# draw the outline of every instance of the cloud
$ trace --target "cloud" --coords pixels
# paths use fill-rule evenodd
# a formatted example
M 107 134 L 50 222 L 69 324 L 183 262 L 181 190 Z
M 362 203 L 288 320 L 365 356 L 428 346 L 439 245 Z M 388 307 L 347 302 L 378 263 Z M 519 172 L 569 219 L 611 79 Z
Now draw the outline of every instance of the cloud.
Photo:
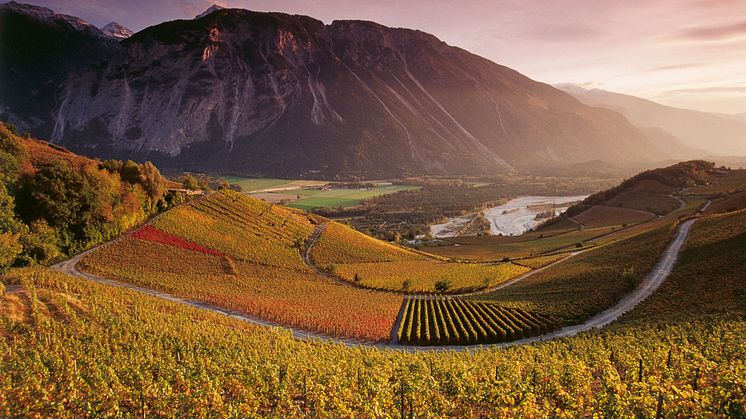
M 706 41 L 719 41 L 742 36 L 746 36 L 746 21 L 741 21 L 741 22 L 718 25 L 702 26 L 692 27 L 678 34 L 676 38 L 689 40 Z
M 699 62 L 694 62 L 692 63 L 687 63 L 668 65 L 660 66 L 651 68 L 645 71 L 650 72 L 664 71 L 671 70 L 688 69 L 693 68 L 700 67 L 705 65 L 705 63 Z
M 603 33 L 592 26 L 584 24 L 553 24 L 544 23 L 524 32 L 525 36 L 532 39 L 556 42 L 567 42 L 584 41 L 598 37 Z
M 670 90 L 666 93 L 673 94 L 690 94 L 713 93 L 746 93 L 746 86 L 710 86 L 712 87 L 692 88 L 678 89 L 674 90 Z

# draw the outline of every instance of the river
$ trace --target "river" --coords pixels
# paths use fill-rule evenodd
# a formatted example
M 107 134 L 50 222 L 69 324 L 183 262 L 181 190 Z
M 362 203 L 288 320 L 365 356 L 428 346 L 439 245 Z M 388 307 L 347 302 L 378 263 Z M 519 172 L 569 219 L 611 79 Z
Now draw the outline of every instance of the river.
M 553 209 L 556 215 L 565 211 L 571 203 L 585 199 L 585 195 L 578 196 L 560 196 L 556 197 L 536 196 L 524 196 L 515 198 L 502 205 L 490 208 L 483 211 L 486 219 L 491 223 L 490 230 L 491 235 L 519 235 L 535 227 L 547 219 L 536 220 L 536 216 L 541 212 Z M 462 227 L 471 221 L 476 215 L 472 214 L 466 216 L 452 217 L 447 222 L 431 226 L 431 234 L 435 237 L 443 238 L 456 236 Z

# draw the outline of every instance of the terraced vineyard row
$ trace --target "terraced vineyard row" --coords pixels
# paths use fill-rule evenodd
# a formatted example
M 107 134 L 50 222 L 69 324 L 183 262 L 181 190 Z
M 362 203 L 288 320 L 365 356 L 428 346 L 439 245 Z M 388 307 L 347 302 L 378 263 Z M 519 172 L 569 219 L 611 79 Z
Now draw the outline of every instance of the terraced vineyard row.
M 266 265 L 292 269 L 307 272 L 308 268 L 301 259 L 299 249 L 313 230 L 313 225 L 305 215 L 292 211 L 230 191 L 220 191 L 192 204 L 180 207 L 162 215 L 152 223 L 153 227 L 186 240 L 231 256 L 235 259 Z
M 399 342 L 403 344 L 423 346 L 481 344 L 506 342 L 542 334 L 560 327 L 560 323 L 547 317 L 520 309 L 503 307 L 489 302 L 478 302 L 454 298 L 434 297 L 436 298 L 411 298 L 406 301 L 397 335 Z

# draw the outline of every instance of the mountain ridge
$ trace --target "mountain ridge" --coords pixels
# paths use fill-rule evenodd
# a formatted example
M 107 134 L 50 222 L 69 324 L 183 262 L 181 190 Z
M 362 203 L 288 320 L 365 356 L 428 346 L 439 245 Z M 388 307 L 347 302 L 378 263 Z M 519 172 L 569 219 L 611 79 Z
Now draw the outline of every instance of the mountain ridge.
M 0 115 L 24 129 L 80 152 L 101 157 L 152 159 L 161 165 L 192 170 L 228 170 L 236 173 L 302 176 L 360 175 L 366 177 L 387 177 L 410 173 L 451 174 L 476 174 L 510 170 L 527 165 L 557 165 L 602 159 L 620 164 L 663 160 L 673 157 L 617 113 L 584 105 L 568 94 L 417 30 L 386 27 L 375 22 L 338 20 L 328 25 L 312 17 L 221 8 L 199 19 L 165 22 L 145 29 L 118 43 L 104 42 L 97 56 L 84 58 L 59 78 L 59 90 L 49 93 L 55 100 L 36 112 L 14 112 L 24 101 L 0 103 Z M 39 78 L 20 79 L 20 85 L 36 85 Z
M 592 106 L 599 106 L 622 113 L 634 124 L 640 128 L 649 128 L 656 127 L 679 139 L 688 147 L 707 150 L 714 155 L 746 155 L 746 119 L 742 116 L 706 112 L 664 105 L 651 100 L 600 89 L 585 89 L 581 86 L 569 84 L 561 84 L 555 86 L 573 95 L 582 102 Z

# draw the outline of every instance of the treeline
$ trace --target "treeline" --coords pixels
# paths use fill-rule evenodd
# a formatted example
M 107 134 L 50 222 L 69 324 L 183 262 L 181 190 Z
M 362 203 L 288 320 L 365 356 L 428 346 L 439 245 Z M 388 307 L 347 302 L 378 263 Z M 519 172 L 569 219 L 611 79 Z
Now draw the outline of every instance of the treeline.
M 643 181 L 655 181 L 668 186 L 676 188 L 682 188 L 708 184 L 712 181 L 712 174 L 715 169 L 715 163 L 699 160 L 681 162 L 668 167 L 649 170 L 640 173 L 624 181 L 617 186 L 596 193 L 588 197 L 580 203 L 569 208 L 566 212 L 567 216 L 572 217 L 595 205 L 601 205 L 616 196 L 624 192 L 631 190 L 639 183 Z
M 102 162 L 76 155 L 56 145 L 18 136 L 11 126 L 0 122 L 0 270 L 10 266 L 44 265 L 110 239 L 145 220 L 149 215 L 179 203 L 185 198 L 181 195 L 166 193 L 166 181 L 151 162 L 140 164 L 130 161 L 125 162 L 113 160 Z

